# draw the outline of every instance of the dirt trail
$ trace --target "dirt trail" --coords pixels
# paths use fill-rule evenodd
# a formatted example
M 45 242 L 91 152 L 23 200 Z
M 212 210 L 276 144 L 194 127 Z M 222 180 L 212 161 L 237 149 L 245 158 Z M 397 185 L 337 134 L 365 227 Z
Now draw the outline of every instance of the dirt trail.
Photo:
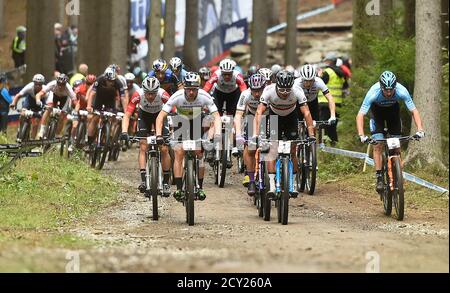
M 85 227 L 74 230 L 78 235 L 108 243 L 94 250 L 86 251 L 81 255 L 82 271 L 210 272 L 365 272 L 368 262 L 376 252 L 380 258 L 380 271 L 385 272 L 448 272 L 449 257 L 448 224 L 448 210 L 427 211 L 407 210 L 405 221 L 399 222 L 384 216 L 381 211 L 381 202 L 376 198 L 363 197 L 334 183 L 320 185 L 316 196 L 304 196 L 290 202 L 289 225 L 283 226 L 277 223 L 274 209 L 271 223 L 259 219 L 252 202 L 239 182 L 241 177 L 233 173 L 224 189 L 219 189 L 212 184 L 213 180 L 211 173 L 207 178 L 205 188 L 208 196 L 206 202 L 196 202 L 196 225 L 190 228 L 185 224 L 185 209 L 172 198 L 161 200 L 160 212 L 161 218 L 157 223 L 150 219 L 150 202 L 135 191 L 139 179 L 136 170 L 136 153 L 128 152 L 114 165 L 108 165 L 105 172 L 111 172 L 129 186 L 129 194 L 123 193 L 121 204 L 108 210 Z
M 233 173 L 226 181 L 231 183 L 222 190 L 213 185 L 212 173 L 207 176 L 205 187 L 207 198 L 205 202 L 196 202 L 196 226 L 190 227 L 185 224 L 185 208 L 172 198 L 160 200 L 160 221 L 151 221 L 151 203 L 136 191 L 139 178 L 137 170 L 137 151 L 122 153 L 119 162 L 106 165 L 104 172 L 110 174 L 128 186 L 121 195 L 119 203 L 68 231 L 88 240 L 98 240 L 94 248 L 78 250 L 80 272 L 365 272 L 369 262 L 379 257 L 380 272 L 449 272 L 448 210 L 438 209 L 431 211 L 407 209 L 405 221 L 399 222 L 382 214 L 382 206 L 378 198 L 366 198 L 336 183 L 320 184 L 316 196 L 303 196 L 290 202 L 289 225 L 283 226 L 277 223 L 274 208 L 271 222 L 265 222 L 257 216 L 256 210 L 240 182 L 241 176 Z M 66 271 L 72 255 L 71 251 L 36 248 L 28 252 L 24 261 L 46 271 Z M 3 260 L 14 262 L 24 254 L 21 250 L 0 253 Z

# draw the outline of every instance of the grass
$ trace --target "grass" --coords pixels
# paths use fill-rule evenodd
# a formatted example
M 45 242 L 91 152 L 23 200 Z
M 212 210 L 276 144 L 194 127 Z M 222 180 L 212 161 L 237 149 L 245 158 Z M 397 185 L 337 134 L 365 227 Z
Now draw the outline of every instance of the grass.
M 51 153 L 46 156 L 21 160 L 13 170 L 6 174 L 0 175 L 0 245 L 9 242 L 60 247 L 83 246 L 90 243 L 73 235 L 57 233 L 63 228 L 78 223 L 112 203 L 117 199 L 117 184 L 109 178 L 90 168 L 79 159 L 63 160 L 57 154 Z

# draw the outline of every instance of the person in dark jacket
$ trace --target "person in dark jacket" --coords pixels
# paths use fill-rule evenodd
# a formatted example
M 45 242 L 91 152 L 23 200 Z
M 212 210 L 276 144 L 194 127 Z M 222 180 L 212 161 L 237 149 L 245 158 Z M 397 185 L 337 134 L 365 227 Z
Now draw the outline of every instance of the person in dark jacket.
M 26 28 L 23 26 L 18 26 L 16 29 L 16 35 L 14 39 L 13 40 L 11 47 L 13 61 L 14 59 L 15 68 L 17 68 L 25 64 L 26 39 Z

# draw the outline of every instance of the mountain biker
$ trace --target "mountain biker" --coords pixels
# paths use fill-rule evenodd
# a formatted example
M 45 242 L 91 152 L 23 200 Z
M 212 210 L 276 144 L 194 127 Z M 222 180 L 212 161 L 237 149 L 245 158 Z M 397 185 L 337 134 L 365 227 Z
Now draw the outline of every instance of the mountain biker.
M 163 122 L 174 107 L 176 107 L 178 115 L 174 121 L 179 121 L 174 123 L 175 129 L 175 140 L 180 138 L 177 133 L 181 134 L 182 139 L 188 131 L 190 140 L 198 140 L 203 136 L 201 124 L 202 110 L 205 106 L 214 118 L 214 127 L 217 140 L 221 134 L 221 120 L 216 106 L 211 96 L 205 91 L 200 88 L 200 76 L 194 72 L 187 72 L 184 82 L 184 89 L 178 91 L 170 97 L 169 101 L 164 106 L 157 119 L 156 126 L 156 133 L 159 141 L 162 141 Z M 182 180 L 183 166 L 185 151 L 181 148 L 175 146 L 174 175 L 174 181 L 177 187 L 177 191 L 173 195 L 179 201 L 183 200 L 184 196 L 182 189 L 183 185 Z M 207 197 L 203 190 L 204 164 L 202 161 L 199 168 L 198 181 L 199 188 L 197 192 L 197 199 L 203 200 Z M 197 156 L 203 158 L 203 151 L 198 151 Z
M 422 139 L 425 135 L 420 114 L 415 105 L 407 89 L 397 81 L 395 74 L 390 71 L 386 71 L 382 73 L 378 82 L 372 86 L 366 95 L 360 110 L 356 118 L 357 128 L 358 134 L 362 143 L 372 142 L 374 140 L 383 139 L 385 126 L 388 130 L 387 133 L 392 136 L 401 136 L 402 128 L 400 113 L 400 106 L 399 102 L 401 99 L 412 114 L 413 119 L 417 128 L 416 139 Z M 380 143 L 374 146 L 373 154 L 375 165 L 377 182 L 376 187 L 377 192 L 382 192 L 384 188 L 382 174 L 382 155 L 383 147 Z M 370 110 L 370 130 L 373 138 L 367 137 L 364 132 L 364 117 Z
M 169 69 L 166 61 L 162 59 L 158 59 L 153 62 L 152 66 L 152 70 L 148 74 L 149 77 L 156 77 L 159 81 L 162 88 L 172 95 L 175 92 L 183 88 L 183 84 L 181 80 L 179 80 L 177 76 Z
M 260 69 L 259 69 L 258 73 L 264 76 L 266 80 L 266 86 L 272 84 L 273 77 L 273 73 L 271 69 L 266 68 L 262 68 Z
M 262 117 L 267 108 L 269 108 L 269 114 L 278 116 L 278 130 L 272 124 L 270 127 L 270 134 L 275 131 L 278 140 L 283 140 L 283 135 L 289 140 L 294 140 L 298 139 L 298 129 L 299 113 L 302 114 L 306 122 L 309 136 L 308 139 L 311 142 L 315 142 L 313 121 L 307 104 L 307 100 L 301 87 L 293 87 L 295 79 L 294 73 L 282 69 L 276 76 L 276 84 L 269 85 L 264 91 L 261 97 L 254 121 L 254 134 L 260 133 L 259 131 Z M 268 162 L 268 169 L 270 184 L 268 195 L 273 198 L 275 195 L 275 175 L 276 171 L 275 164 L 275 160 Z M 297 145 L 293 144 L 291 151 L 294 170 L 294 179 L 298 169 L 297 162 L 298 159 L 295 153 Z M 298 196 L 298 191 L 294 190 L 293 197 Z M 252 140 L 256 140 L 255 134 Z
M 37 112 L 42 110 L 42 102 L 39 107 L 36 103 L 36 96 L 42 89 L 45 82 L 45 77 L 41 74 L 35 74 L 33 77 L 32 82 L 28 83 L 19 93 L 15 95 L 11 104 L 10 103 L 10 108 L 15 109 L 20 98 L 25 97 L 25 100 L 22 105 L 22 110 L 20 114 L 20 123 L 22 124 L 25 117 L 25 111 L 29 110 Z M 36 134 L 37 130 L 37 124 L 33 125 L 32 134 L 33 139 Z M 19 143 L 21 142 L 18 138 L 17 142 Z M 43 98 L 46 99 L 46 97 Z
M 173 74 L 177 76 L 178 80 L 182 82 L 184 79 L 187 72 L 184 68 L 184 65 L 182 61 L 179 57 L 172 57 L 169 62 L 171 71 L 173 72 Z
M 239 147 L 245 144 L 243 156 L 248 178 L 249 176 L 248 191 L 247 190 L 248 195 L 253 196 L 256 192 L 256 186 L 254 178 L 255 168 L 256 163 L 255 158 L 255 150 L 250 150 L 245 142 L 248 138 L 253 136 L 249 132 L 249 126 L 247 122 L 244 133 L 241 133 L 241 121 L 244 114 L 249 114 L 251 118 L 254 118 L 259 105 L 261 96 L 266 85 L 266 78 L 258 73 L 252 75 L 249 79 L 249 89 L 242 92 L 239 101 L 238 100 L 236 115 L 234 119 L 236 136 L 236 143 Z
M 205 88 L 204 87 L 206 83 L 211 77 L 211 72 L 209 68 L 207 67 L 201 67 L 199 70 L 199 74 L 201 78 L 201 88 Z
M 170 97 L 166 91 L 160 87 L 160 84 L 157 78 L 153 77 L 147 77 L 142 84 L 142 89 L 137 90 L 132 97 L 122 122 L 122 129 L 121 140 L 128 140 L 128 131 L 130 119 L 137 107 L 138 115 L 138 126 L 137 137 L 148 137 L 155 128 L 156 120 L 164 105 Z M 167 146 L 161 146 L 161 151 L 163 175 L 163 196 L 170 196 L 170 184 L 169 186 L 170 174 L 171 160 Z M 141 139 L 140 142 L 139 163 L 141 179 L 141 183 L 138 188 L 141 193 L 145 193 L 147 188 L 146 183 L 146 154 L 148 147 L 147 139 Z M 167 121 L 164 121 L 163 133 L 166 137 L 168 134 L 168 130 Z

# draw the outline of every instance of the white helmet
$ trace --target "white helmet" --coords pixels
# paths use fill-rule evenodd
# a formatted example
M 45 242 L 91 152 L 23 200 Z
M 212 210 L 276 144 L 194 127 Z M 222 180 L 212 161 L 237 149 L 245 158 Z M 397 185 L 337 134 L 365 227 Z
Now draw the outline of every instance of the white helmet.
M 182 60 L 178 57 L 175 57 L 171 58 L 169 62 L 172 69 L 179 69 L 182 65 Z
M 112 81 L 116 80 L 117 77 L 116 72 L 115 70 L 109 67 L 105 70 L 104 75 L 104 77 L 108 80 Z
M 314 80 L 316 76 L 316 70 L 315 66 L 308 64 L 303 66 L 302 66 L 300 70 L 300 74 L 303 80 Z
M 145 93 L 146 92 L 154 93 L 158 91 L 160 87 L 160 83 L 158 79 L 155 77 L 146 77 L 142 83 L 142 87 Z
M 44 84 L 45 82 L 45 77 L 41 74 L 36 74 L 35 76 L 34 74 L 32 81 L 35 83 L 39 83 Z
M 266 80 L 266 81 L 270 81 L 272 78 L 273 74 L 272 70 L 271 70 L 267 68 L 263 68 L 259 69 L 258 73 L 264 76 Z
M 124 75 L 125 79 L 128 81 L 134 81 L 135 79 L 135 75 L 132 73 L 128 73 Z
M 274 64 L 271 68 L 271 70 L 275 76 L 282 68 L 279 64 Z
M 233 72 L 236 66 L 236 62 L 230 59 L 225 59 L 220 62 L 219 67 L 220 68 L 222 72 L 224 72 L 228 73 Z

